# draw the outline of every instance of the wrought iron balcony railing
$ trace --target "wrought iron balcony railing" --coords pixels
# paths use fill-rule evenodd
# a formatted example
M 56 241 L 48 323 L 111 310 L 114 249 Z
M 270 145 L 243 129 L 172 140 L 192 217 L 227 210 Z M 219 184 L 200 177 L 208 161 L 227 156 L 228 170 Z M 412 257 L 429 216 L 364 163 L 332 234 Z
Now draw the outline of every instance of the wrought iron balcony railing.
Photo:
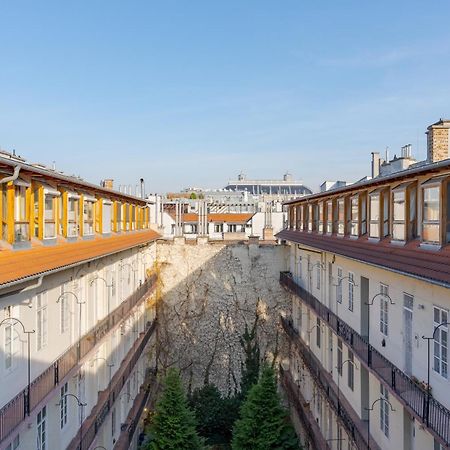
M 140 337 L 134 344 L 123 361 L 119 369 L 114 375 L 106 389 L 99 393 L 97 405 L 95 405 L 90 414 L 83 423 L 83 427 L 79 429 L 77 434 L 72 440 L 66 450 L 88 450 L 93 442 L 105 419 L 112 407 L 115 401 L 120 398 L 120 393 L 125 385 L 155 329 L 157 325 L 156 318 L 152 323 L 148 325 Z
M 367 342 L 364 338 L 309 292 L 295 282 L 290 272 L 280 272 L 280 283 L 299 298 L 303 302 L 314 310 L 317 315 L 341 337 L 370 371 L 388 386 L 397 399 L 409 409 L 419 421 L 423 423 L 437 438 L 443 441 L 445 445 L 450 446 L 450 410 L 443 405 L 433 397 L 424 389 L 420 387 L 405 373 L 397 367 Z
M 305 344 L 293 326 L 292 322 L 281 316 L 281 322 L 285 331 L 298 348 L 300 355 L 308 369 L 314 382 L 321 388 L 329 404 L 346 429 L 348 434 L 359 449 L 367 448 L 367 437 L 366 424 L 357 416 L 356 412 L 350 410 L 350 405 L 341 399 L 336 386 L 330 375 L 323 367 L 320 362 Z M 379 447 L 374 445 L 374 441 L 371 440 L 372 449 L 375 450 Z
M 8 403 L 0 409 L 0 443 L 12 433 L 21 422 L 25 419 L 26 415 L 36 407 L 78 363 L 115 325 L 125 317 L 133 307 L 148 297 L 150 291 L 154 288 L 157 276 L 153 275 L 143 282 L 141 286 L 108 315 L 96 325 L 54 362 L 42 373 L 31 382 L 30 391 L 29 411 L 28 408 L 27 389 L 25 389 L 18 394 Z
M 309 409 L 304 406 L 306 402 L 291 375 L 289 371 L 285 371 L 280 365 L 280 378 L 283 389 L 289 401 L 292 403 L 296 410 L 299 418 L 303 425 L 306 441 L 311 444 L 315 450 L 330 450 L 330 447 L 322 435 L 318 425 Z

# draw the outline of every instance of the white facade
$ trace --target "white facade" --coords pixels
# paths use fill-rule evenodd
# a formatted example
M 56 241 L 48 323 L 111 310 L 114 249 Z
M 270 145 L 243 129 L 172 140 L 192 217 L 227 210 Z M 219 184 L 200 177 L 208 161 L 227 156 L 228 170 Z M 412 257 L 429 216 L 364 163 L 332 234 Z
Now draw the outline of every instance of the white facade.
M 0 373 L 4 388 L 0 390 L 0 408 L 4 411 L 5 405 L 27 388 L 27 340 L 19 323 L 11 327 L 17 318 L 23 323 L 26 331 L 35 330 L 30 336 L 31 413 L 0 443 L 0 449 L 66 449 L 79 431 L 81 410 L 83 415 L 85 433 L 92 432 L 92 421 L 86 421 L 97 404 L 107 398 L 110 381 L 115 379 L 115 375 L 124 370 L 128 360 L 136 351 L 135 346 L 142 340 L 149 325 L 155 319 L 155 313 L 143 296 L 121 314 L 117 309 L 125 305 L 132 294 L 141 291 L 155 258 L 155 243 L 149 243 L 142 246 L 126 250 L 44 276 L 41 282 L 20 286 L 15 290 L 5 294 L 0 298 L 2 326 Z M 97 416 L 98 428 L 94 443 L 111 449 L 121 433 L 121 427 L 143 382 L 147 368 L 152 364 L 145 350 L 139 352 L 139 358 L 125 373 L 124 385 L 101 419 Z M 66 359 L 68 373 L 57 378 L 54 370 L 64 371 L 61 359 L 72 348 L 74 357 Z M 77 346 L 80 339 L 90 350 L 81 349 L 82 357 L 77 360 Z M 104 320 L 113 310 L 118 311 L 108 323 Z M 42 392 L 50 392 L 36 403 L 33 397 L 39 398 Z M 79 406 L 75 395 L 86 406 Z M 44 380 L 40 388 L 39 376 Z
M 427 342 L 421 336 L 429 336 L 434 328 L 436 311 L 448 312 L 448 288 L 359 262 L 324 251 L 318 253 L 317 249 L 291 244 L 290 249 L 290 269 L 294 282 L 310 293 L 353 330 L 365 338 L 370 333 L 368 342 L 385 358 L 414 380 L 427 380 Z M 339 387 L 340 395 L 346 400 L 362 423 L 363 436 L 367 438 L 368 410 L 376 400 L 383 396 L 391 403 L 393 410 L 384 401 L 378 401 L 370 413 L 370 435 L 374 448 L 412 450 L 441 448 L 433 435 L 404 404 L 403 400 L 375 373 L 368 369 L 355 350 L 342 336 L 337 334 L 309 304 L 296 295 L 292 295 L 292 315 L 293 327 L 298 331 L 300 338 L 320 363 L 323 369 Z M 301 387 L 301 391 L 318 422 L 323 435 L 330 440 L 330 448 L 335 449 L 346 448 L 351 439 L 347 435 L 345 445 L 339 447 L 339 441 L 331 441 L 343 436 L 346 431 L 312 376 L 305 367 L 298 352 L 292 349 L 290 369 L 293 378 Z M 432 364 L 430 382 L 433 394 L 445 407 L 450 408 L 449 385 L 449 374 L 434 369 Z M 393 303 L 386 301 L 388 297 L 380 294 L 388 294 Z M 386 371 L 386 377 L 391 378 L 390 372 Z M 432 350 L 431 359 L 437 354 Z

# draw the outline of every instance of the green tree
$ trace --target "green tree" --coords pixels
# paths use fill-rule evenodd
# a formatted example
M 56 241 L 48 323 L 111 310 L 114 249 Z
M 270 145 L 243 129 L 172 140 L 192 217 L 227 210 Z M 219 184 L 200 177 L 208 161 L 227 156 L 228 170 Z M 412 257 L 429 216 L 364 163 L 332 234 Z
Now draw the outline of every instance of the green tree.
M 280 398 L 277 391 L 274 371 L 271 367 L 265 366 L 258 382 L 250 390 L 246 399 L 242 405 L 240 412 L 241 418 L 236 421 L 233 431 L 232 446 L 232 450 L 269 450 L 273 449 L 288 450 L 299 449 L 299 444 L 293 428 L 289 421 L 287 411 L 282 407 Z
M 247 323 L 245 325 L 245 329 L 243 334 L 240 339 L 240 341 L 245 357 L 245 362 L 241 366 L 241 390 L 240 395 L 241 399 L 244 399 L 252 386 L 258 382 L 260 367 L 260 350 L 257 338 L 257 328 L 259 316 L 256 310 L 254 324 L 249 332 Z
M 168 371 L 163 384 L 163 390 L 162 395 L 156 406 L 153 420 L 149 430 L 150 443 L 145 446 L 145 450 L 200 450 L 204 448 L 203 441 L 197 434 L 195 416 L 188 406 L 187 399 L 183 389 L 178 370 L 171 368 Z
M 190 195 L 190 199 L 197 199 L 197 194 L 194 192 L 193 191 Z
M 239 402 L 234 398 L 223 397 L 215 385 L 207 384 L 200 388 L 195 390 L 190 399 L 190 404 L 195 413 L 198 425 L 197 429 L 200 435 L 206 438 L 206 444 L 213 446 L 223 446 L 229 444 L 231 440 L 233 425 L 238 415 Z

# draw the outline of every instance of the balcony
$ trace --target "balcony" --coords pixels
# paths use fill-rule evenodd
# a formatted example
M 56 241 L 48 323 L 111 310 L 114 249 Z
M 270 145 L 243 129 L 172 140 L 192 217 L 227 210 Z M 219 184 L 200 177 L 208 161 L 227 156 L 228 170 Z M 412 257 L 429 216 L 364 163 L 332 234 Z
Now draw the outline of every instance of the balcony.
M 280 365 L 280 378 L 283 389 L 290 403 L 292 403 L 295 408 L 299 418 L 303 425 L 304 431 L 307 435 L 307 442 L 313 443 L 313 448 L 317 450 L 329 450 L 330 447 L 323 436 L 318 425 L 309 409 L 304 406 L 306 402 L 299 389 L 292 377 L 289 371 L 285 371 Z
M 337 387 L 331 376 L 323 367 L 320 362 L 302 340 L 297 332 L 293 327 L 292 322 L 282 317 L 281 321 L 283 328 L 290 339 L 297 347 L 300 355 L 308 369 L 314 382 L 321 388 L 329 404 L 346 429 L 348 434 L 355 443 L 357 448 L 367 448 L 367 424 L 360 419 L 347 400 L 339 395 Z M 373 450 L 380 449 L 372 438 L 370 444 Z
M 299 298 L 302 302 L 314 310 L 317 315 L 327 323 L 338 336 L 342 338 L 358 357 L 363 364 L 380 380 L 387 385 L 399 401 L 421 422 L 428 427 L 429 431 L 446 445 L 450 446 L 450 411 L 423 389 L 414 383 L 412 379 L 369 344 L 365 339 L 310 293 L 296 283 L 289 272 L 280 272 L 280 283 Z
M 155 286 L 156 274 L 148 279 L 131 295 L 94 327 L 35 379 L 31 382 L 29 400 L 27 388 L 18 394 L 8 403 L 0 409 L 0 443 L 12 433 L 22 422 L 29 413 L 49 394 L 77 365 L 97 344 L 111 329 L 125 317 L 132 308 L 146 299 Z
M 121 391 L 133 370 L 156 327 L 156 319 L 151 324 L 147 324 L 146 329 L 135 342 L 133 346 L 129 351 L 126 357 L 121 364 L 120 368 L 114 375 L 107 388 L 99 393 L 97 403 L 92 410 L 90 414 L 83 423 L 77 434 L 72 440 L 66 450 L 86 450 L 90 448 L 95 439 L 97 434 L 116 399 L 118 399 Z

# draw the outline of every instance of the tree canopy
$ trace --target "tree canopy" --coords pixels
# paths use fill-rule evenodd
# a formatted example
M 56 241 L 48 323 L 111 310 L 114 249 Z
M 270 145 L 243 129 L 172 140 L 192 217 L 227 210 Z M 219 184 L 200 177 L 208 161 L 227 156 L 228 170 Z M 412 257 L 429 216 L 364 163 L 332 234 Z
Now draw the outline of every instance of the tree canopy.
M 169 369 L 163 383 L 163 390 L 162 395 L 156 406 L 154 415 L 150 429 L 150 441 L 144 448 L 147 450 L 204 450 L 203 440 L 197 435 L 195 415 L 189 408 L 186 396 L 183 389 L 179 373 L 176 369 Z
M 262 371 L 259 381 L 250 390 L 245 401 L 241 406 L 240 417 L 236 422 L 233 430 L 232 447 L 233 450 L 269 450 L 273 449 L 288 450 L 299 449 L 299 444 L 293 428 L 289 421 L 287 411 L 282 407 L 280 398 L 277 389 L 274 370 L 266 365 Z

